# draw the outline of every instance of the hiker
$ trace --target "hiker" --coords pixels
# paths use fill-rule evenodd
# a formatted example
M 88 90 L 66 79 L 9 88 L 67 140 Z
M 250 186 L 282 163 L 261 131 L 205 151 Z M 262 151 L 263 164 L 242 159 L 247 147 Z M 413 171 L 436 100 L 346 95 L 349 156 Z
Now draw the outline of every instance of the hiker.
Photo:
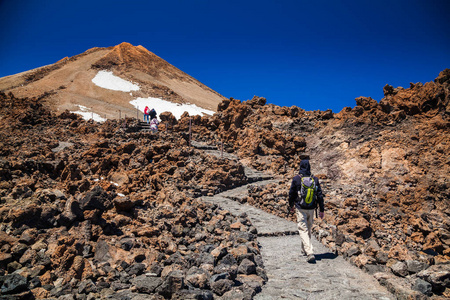
M 144 110 L 144 122 L 146 121 L 148 125 L 149 121 L 149 114 L 150 110 L 148 106 L 146 106 Z
M 150 129 L 152 132 L 156 132 L 158 131 L 158 127 L 159 123 L 158 119 L 156 117 L 152 119 L 151 120 L 150 125 Z
M 319 215 L 322 220 L 324 216 L 324 202 L 322 190 L 318 178 L 312 175 L 310 169 L 310 164 L 309 160 L 302 160 L 300 163 L 300 173 L 293 178 L 289 192 L 289 211 L 291 212 L 296 211 L 297 222 L 299 234 L 302 242 L 302 246 L 303 254 L 307 256 L 307 263 L 315 263 L 315 258 L 311 241 L 311 230 L 314 216 L 314 212 L 319 204 Z
M 149 111 L 150 119 L 151 120 L 157 117 L 157 114 L 154 108 L 153 108 Z

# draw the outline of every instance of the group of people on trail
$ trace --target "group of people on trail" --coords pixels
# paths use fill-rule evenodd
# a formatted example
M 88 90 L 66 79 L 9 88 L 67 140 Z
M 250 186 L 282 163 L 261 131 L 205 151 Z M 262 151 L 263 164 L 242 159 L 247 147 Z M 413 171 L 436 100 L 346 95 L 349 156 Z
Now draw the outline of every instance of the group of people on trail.
M 147 124 L 150 124 L 150 129 L 153 133 L 154 132 L 158 131 L 158 128 L 159 122 L 157 118 L 157 114 L 154 108 L 150 109 L 147 105 L 144 110 L 144 122 L 147 122 Z
M 297 219 L 297 225 L 301 241 L 302 241 L 302 254 L 305 255 L 308 263 L 315 263 L 315 259 L 313 247 L 311 241 L 311 230 L 314 217 L 314 213 L 319 207 L 319 217 L 323 219 L 324 215 L 324 196 L 319 181 L 319 179 L 311 174 L 311 169 L 309 160 L 302 160 L 300 163 L 300 168 L 299 173 L 292 180 L 289 192 L 289 212 L 293 212 L 295 211 Z

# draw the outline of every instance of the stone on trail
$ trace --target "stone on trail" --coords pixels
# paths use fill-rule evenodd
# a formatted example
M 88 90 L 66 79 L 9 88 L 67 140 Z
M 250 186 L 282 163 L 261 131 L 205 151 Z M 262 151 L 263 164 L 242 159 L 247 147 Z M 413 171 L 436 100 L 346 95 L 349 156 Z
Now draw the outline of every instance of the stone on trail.
M 232 288 L 234 284 L 233 281 L 232 281 L 228 279 L 220 279 L 220 280 L 213 282 L 211 286 L 213 292 L 219 295 L 220 296 L 224 294 L 224 293 L 228 291 Z
M 238 268 L 238 273 L 246 275 L 248 275 L 256 273 L 256 266 L 253 262 L 248 259 L 244 259 L 241 263 Z
M 1 286 L 1 290 L 2 294 L 13 294 L 18 293 L 24 291 L 27 287 L 27 279 L 24 277 L 18 274 L 12 273 L 14 274 L 6 275 L 2 285 Z
M 163 281 L 160 277 L 149 277 L 145 275 L 141 275 L 136 277 L 131 280 L 132 285 L 141 293 L 151 294 L 152 293 L 160 286 L 162 285 Z

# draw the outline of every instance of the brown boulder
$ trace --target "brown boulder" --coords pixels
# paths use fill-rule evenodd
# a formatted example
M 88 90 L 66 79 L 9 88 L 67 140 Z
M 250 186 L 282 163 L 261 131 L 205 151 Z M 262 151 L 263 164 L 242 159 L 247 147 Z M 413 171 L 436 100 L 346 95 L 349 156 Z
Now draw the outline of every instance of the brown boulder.
M 255 96 L 252 99 L 245 102 L 244 103 L 252 107 L 253 108 L 260 106 L 264 106 L 266 103 L 266 98 Z
M 134 207 L 135 203 L 127 197 L 118 197 L 113 200 L 114 207 L 116 208 L 116 211 L 120 211 L 127 212 L 131 211 Z
M 166 124 L 170 126 L 171 127 L 177 124 L 178 122 L 176 118 L 175 118 L 171 112 L 164 112 L 159 115 L 161 122 Z
M 0 266 L 2 269 L 6 269 L 7 265 L 13 260 L 13 258 L 11 254 L 7 253 L 0 252 Z
M 116 185 L 121 186 L 129 183 L 130 181 L 130 180 L 127 174 L 125 174 L 122 172 L 115 172 L 111 174 L 110 174 L 108 178 L 108 180 L 112 182 Z
M 395 95 L 395 88 L 394 90 L 393 86 L 386 84 L 383 88 L 383 90 L 384 96 Z
M 347 207 L 351 207 L 356 208 L 358 205 L 358 200 L 355 198 L 348 198 L 344 201 L 343 205 Z
M 186 281 L 196 288 L 205 289 L 209 287 L 209 282 L 210 276 L 209 272 L 200 268 L 196 267 L 191 267 L 188 271 L 186 277 Z
M 0 230 L 0 247 L 1 247 L 6 244 L 7 244 L 11 246 L 17 242 L 17 238 L 14 237 L 8 234 L 3 231 Z
M 122 154 L 124 153 L 128 154 L 132 154 L 134 150 L 135 150 L 137 146 L 135 142 L 128 142 L 123 144 L 118 147 L 117 147 L 116 151 L 118 154 Z
M 50 291 L 48 291 L 45 289 L 41 287 L 38 287 L 31 290 L 31 291 L 35 299 L 45 299 L 49 298 L 50 295 Z
M 443 264 L 441 265 L 434 265 L 430 267 L 425 270 L 421 271 L 417 274 L 418 277 L 432 284 L 434 290 L 438 292 L 443 292 L 446 288 L 450 288 L 450 269 L 448 264 Z
M 354 100 L 356 100 L 356 104 L 361 107 L 365 110 L 370 110 L 374 109 L 378 107 L 378 102 L 370 97 L 359 97 Z
M 432 232 L 425 237 L 425 242 L 423 246 L 423 250 L 425 251 L 428 250 L 432 250 L 437 252 L 440 253 L 444 250 L 444 246 L 439 238 L 439 237 L 438 233 L 434 232 Z
M 348 222 L 344 224 L 339 226 L 339 230 L 345 232 L 353 234 L 357 236 L 363 237 L 365 238 L 369 237 L 372 231 L 370 224 L 366 219 L 361 217 L 356 217 L 358 218 L 353 218 L 348 220 Z

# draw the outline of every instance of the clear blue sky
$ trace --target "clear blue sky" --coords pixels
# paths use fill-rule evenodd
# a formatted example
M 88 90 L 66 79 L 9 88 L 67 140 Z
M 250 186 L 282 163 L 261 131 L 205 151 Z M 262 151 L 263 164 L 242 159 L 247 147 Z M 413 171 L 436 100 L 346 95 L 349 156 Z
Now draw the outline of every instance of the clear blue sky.
M 0 0 L 0 77 L 10 75 L 56 62 L 63 57 L 77 55 L 93 47 L 108 47 L 124 42 L 143 46 L 226 97 L 247 100 L 256 95 L 266 97 L 268 102 L 283 106 L 296 105 L 307 110 L 325 110 L 329 108 L 336 112 L 347 106 L 355 107 L 355 97 L 369 96 L 379 101 L 383 96 L 382 88 L 386 84 L 409 87 L 409 83 L 433 81 L 443 69 L 450 68 L 450 0 L 398 0 L 354 1 L 346 0 L 324 1 L 320 0 L 226 1 L 213 0 L 115 1 Z

